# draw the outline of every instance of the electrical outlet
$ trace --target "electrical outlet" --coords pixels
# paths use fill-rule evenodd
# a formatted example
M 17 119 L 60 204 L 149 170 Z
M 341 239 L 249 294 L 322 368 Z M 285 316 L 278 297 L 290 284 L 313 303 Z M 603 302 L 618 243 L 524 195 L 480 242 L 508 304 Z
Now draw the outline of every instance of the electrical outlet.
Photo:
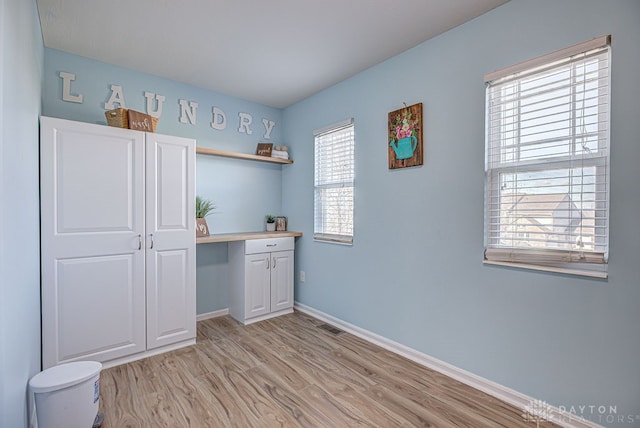
M 305 271 L 300 271 L 300 282 L 305 282 Z

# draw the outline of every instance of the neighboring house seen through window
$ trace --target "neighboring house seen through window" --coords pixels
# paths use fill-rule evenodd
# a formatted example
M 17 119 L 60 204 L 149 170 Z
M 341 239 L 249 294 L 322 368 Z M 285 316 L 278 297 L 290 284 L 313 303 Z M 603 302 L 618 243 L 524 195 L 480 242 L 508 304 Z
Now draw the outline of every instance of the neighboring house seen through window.
M 326 241 L 352 245 L 353 240 L 354 216 L 354 177 L 355 173 L 354 156 L 355 141 L 353 118 L 334 125 L 314 131 L 315 141 L 314 186 L 314 240 Z
M 601 277 L 606 277 L 609 247 L 609 118 L 610 48 L 608 35 L 486 75 L 486 111 L 485 262 Z

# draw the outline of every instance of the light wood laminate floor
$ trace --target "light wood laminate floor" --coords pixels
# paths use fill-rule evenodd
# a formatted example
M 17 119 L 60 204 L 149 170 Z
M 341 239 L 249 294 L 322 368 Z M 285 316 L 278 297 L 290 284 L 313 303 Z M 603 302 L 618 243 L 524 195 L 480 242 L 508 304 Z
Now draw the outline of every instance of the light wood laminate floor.
M 323 322 L 299 312 L 243 327 L 229 316 L 198 322 L 197 345 L 101 371 L 101 411 L 105 412 L 104 428 L 147 427 L 400 427 L 498 427 L 536 427 L 536 422 L 524 420 L 523 412 L 492 397 L 345 332 L 336 334 L 320 327 Z M 551 427 L 548 422 L 538 426 Z

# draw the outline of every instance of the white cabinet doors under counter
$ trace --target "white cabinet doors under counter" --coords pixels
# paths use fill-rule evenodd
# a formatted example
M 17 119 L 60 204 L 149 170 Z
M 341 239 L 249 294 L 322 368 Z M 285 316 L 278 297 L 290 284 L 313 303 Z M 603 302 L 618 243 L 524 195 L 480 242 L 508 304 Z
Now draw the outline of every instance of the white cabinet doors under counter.
M 229 312 L 231 316 L 242 323 L 246 324 L 293 312 L 294 237 L 285 237 L 283 238 L 271 238 L 232 242 L 229 243 L 229 277 L 230 283 L 229 306 Z
M 194 221 L 195 173 L 195 141 L 104 126 L 43 117 L 41 123 L 41 232 L 43 369 L 65 362 L 89 359 L 104 362 L 126 359 L 155 348 L 193 342 L 195 335 L 195 225 Z

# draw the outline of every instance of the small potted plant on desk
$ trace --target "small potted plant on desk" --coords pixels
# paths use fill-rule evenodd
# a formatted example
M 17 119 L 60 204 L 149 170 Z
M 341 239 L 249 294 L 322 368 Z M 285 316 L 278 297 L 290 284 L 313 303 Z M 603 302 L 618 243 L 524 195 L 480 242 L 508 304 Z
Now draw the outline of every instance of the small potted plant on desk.
M 196 223 L 196 237 L 204 237 L 209 236 L 209 229 L 205 217 L 209 214 L 215 210 L 216 206 L 210 200 L 204 199 L 199 196 L 196 196 L 196 205 L 195 209 Z
M 276 223 L 275 225 L 276 217 L 270 214 L 268 215 L 266 215 L 266 230 L 269 231 L 275 231 L 275 229 Z

